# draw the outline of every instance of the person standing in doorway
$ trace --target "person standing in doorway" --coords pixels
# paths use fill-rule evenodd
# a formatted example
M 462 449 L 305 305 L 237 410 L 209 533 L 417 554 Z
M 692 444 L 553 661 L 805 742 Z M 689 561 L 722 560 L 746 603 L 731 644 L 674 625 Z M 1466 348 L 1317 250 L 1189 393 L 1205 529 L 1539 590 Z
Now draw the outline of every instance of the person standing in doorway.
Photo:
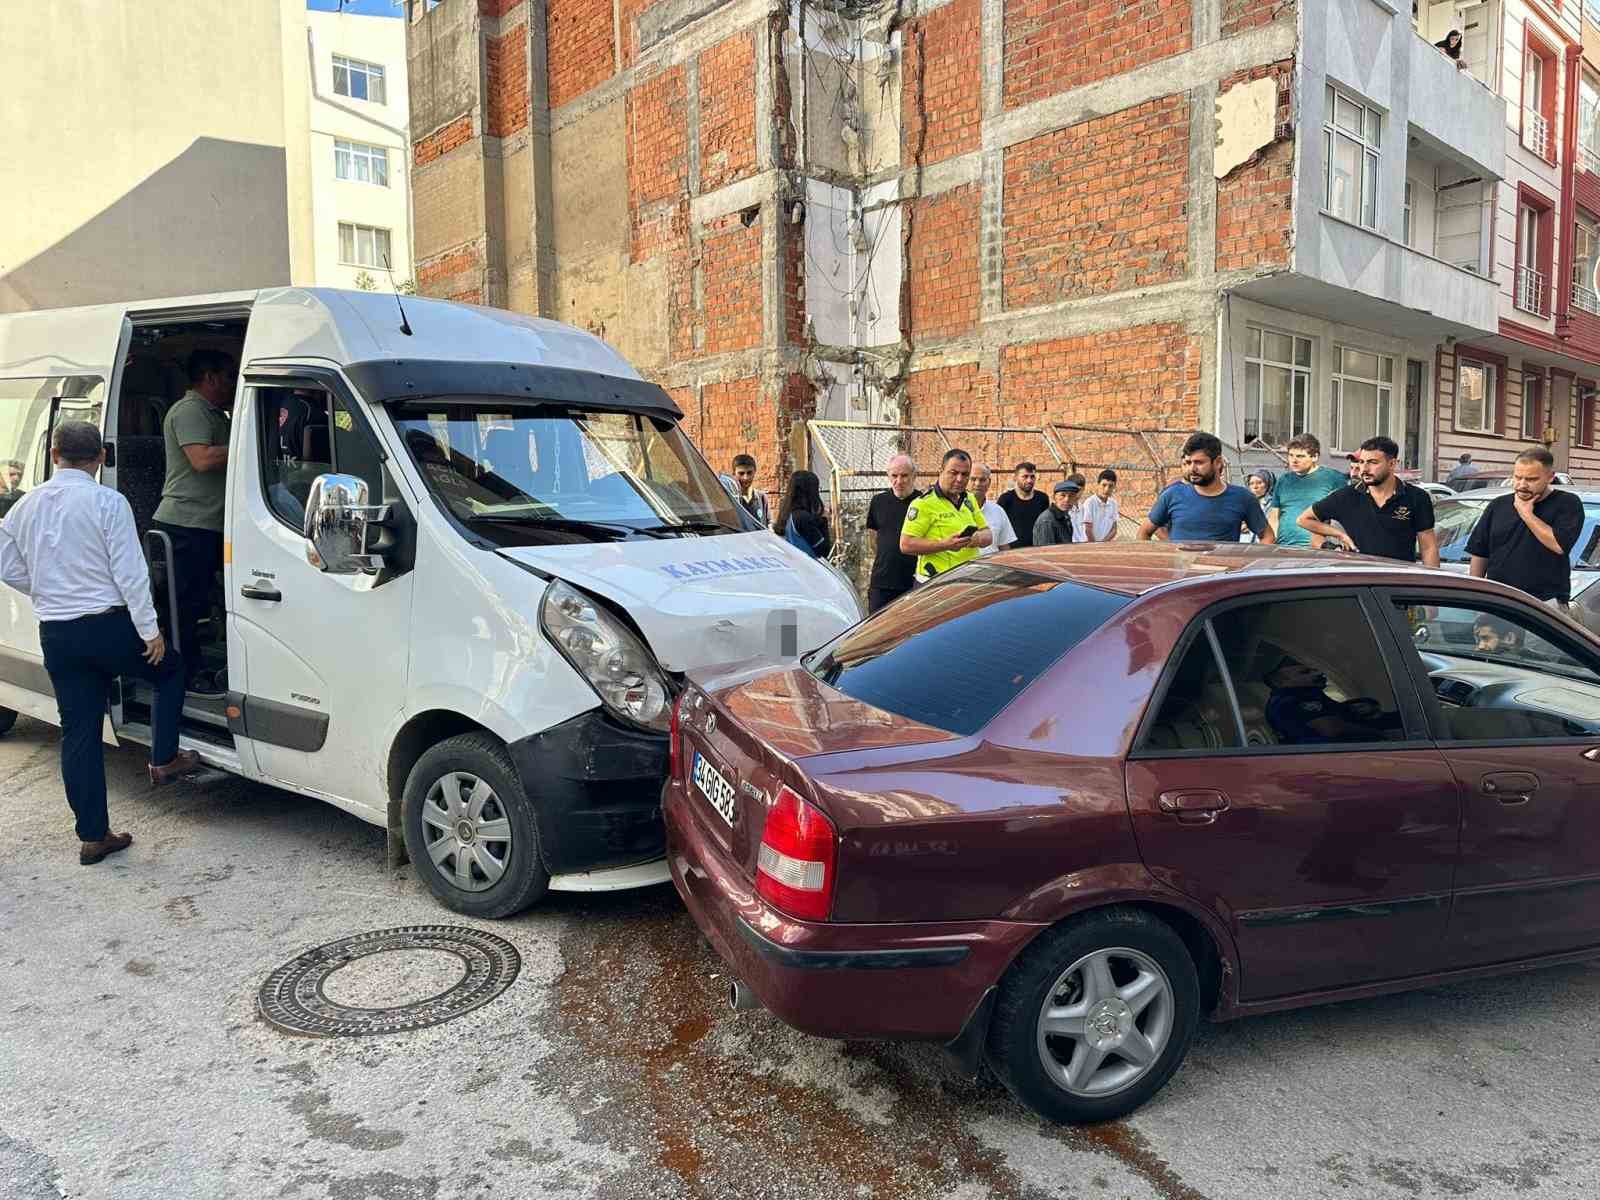
M 1004 510 L 1017 537 L 1016 547 L 1025 547 L 1032 544 L 1032 533 L 1038 518 L 1050 505 L 1049 497 L 1036 490 L 1037 468 L 1032 462 L 1024 461 L 1017 464 L 1014 473 L 1014 485 L 998 498 L 997 503 Z
M 919 582 L 926 582 L 976 557 L 993 540 L 980 508 L 967 489 L 971 468 L 971 456 L 963 449 L 953 448 L 944 452 L 939 479 L 928 493 L 915 500 L 908 508 L 900 539 L 901 552 L 917 556 L 916 577 Z
M 755 479 L 758 467 L 756 459 L 750 454 L 741 453 L 734 456 L 732 463 L 732 473 L 739 489 L 738 501 L 742 507 L 764 527 L 771 523 L 770 510 L 766 494 L 755 487 Z
M 1082 514 L 1082 528 L 1087 542 L 1105 542 L 1113 540 L 1118 536 L 1120 515 L 1119 503 L 1114 495 L 1118 482 L 1118 477 L 1115 469 L 1107 468 L 1101 471 L 1097 479 L 1094 493 L 1080 503 Z
M 202 348 L 191 355 L 188 365 L 189 390 L 169 411 L 164 422 L 166 474 L 161 500 L 155 512 L 153 525 L 171 538 L 174 556 L 172 585 L 177 589 L 177 634 L 186 669 L 185 689 L 198 695 L 222 696 L 223 682 L 211 674 L 201 675 L 196 633 L 201 616 L 209 609 L 212 581 L 223 565 L 223 537 L 230 420 L 236 382 L 235 363 L 226 353 Z
M 152 784 L 164 784 L 198 767 L 197 754 L 178 750 L 178 725 L 183 701 L 182 666 L 177 654 L 167 649 L 158 627 L 147 570 L 128 499 L 94 479 L 106 459 L 99 429 L 83 421 L 61 421 L 52 434 L 53 477 L 20 500 L 0 523 L 0 581 L 30 598 L 38 621 L 44 662 L 56 699 L 62 728 L 61 767 L 67 799 L 76 819 L 80 864 L 91 865 L 132 845 L 131 834 L 110 832 L 101 737 L 113 680 L 125 676 L 141 677 L 155 687 L 149 774 Z
M 1335 470 L 1320 465 L 1321 442 L 1312 434 L 1304 433 L 1291 438 L 1287 447 L 1288 471 L 1278 476 L 1268 501 L 1269 512 L 1276 511 L 1278 516 L 1275 528 L 1277 544 L 1302 548 L 1319 548 L 1322 543 L 1321 535 L 1313 535 L 1298 524 L 1298 516 L 1315 502 L 1347 485 L 1347 479 Z
M 1411 562 L 1420 560 L 1429 567 L 1438 567 L 1440 559 L 1431 498 L 1425 490 L 1402 480 L 1394 473 L 1399 446 L 1389 437 L 1379 436 L 1365 440 L 1359 449 L 1363 487 L 1345 487 L 1317 501 L 1297 518 L 1300 528 L 1361 553 Z M 1342 530 L 1328 523 L 1337 520 Z
M 869 581 L 867 610 L 869 615 L 912 589 L 915 581 L 916 558 L 900 551 L 900 536 L 910 504 L 921 495 L 915 487 L 915 464 L 907 454 L 893 456 L 887 465 L 889 488 L 874 495 L 869 504 L 865 527 L 875 535 L 875 553 Z
M 979 463 L 974 466 L 971 478 L 971 489 L 992 534 L 991 544 L 980 549 L 980 556 L 986 556 L 1011 547 L 1017 543 L 1017 536 L 1004 509 L 997 502 L 987 500 L 993 474 L 986 465 Z
M 1224 463 L 1221 441 L 1213 434 L 1198 432 L 1189 437 L 1182 450 L 1185 477 L 1163 491 L 1141 525 L 1138 536 L 1140 540 L 1152 540 L 1158 530 L 1165 529 L 1171 542 L 1238 542 L 1242 526 L 1248 528 L 1262 543 L 1271 544 L 1275 538 L 1258 499 L 1244 487 L 1225 483 L 1222 474 Z
M 1037 519 L 1033 533 L 1034 546 L 1043 546 L 1071 544 L 1075 539 L 1076 532 L 1073 511 L 1081 487 L 1070 477 L 1055 484 L 1052 491 L 1050 507 Z
M 1581 533 L 1585 518 L 1583 503 L 1576 494 L 1554 488 L 1554 458 L 1546 448 L 1536 447 L 1521 452 L 1513 464 L 1512 493 L 1489 502 L 1467 542 L 1471 575 L 1508 584 L 1566 611 L 1571 599 L 1570 554 Z

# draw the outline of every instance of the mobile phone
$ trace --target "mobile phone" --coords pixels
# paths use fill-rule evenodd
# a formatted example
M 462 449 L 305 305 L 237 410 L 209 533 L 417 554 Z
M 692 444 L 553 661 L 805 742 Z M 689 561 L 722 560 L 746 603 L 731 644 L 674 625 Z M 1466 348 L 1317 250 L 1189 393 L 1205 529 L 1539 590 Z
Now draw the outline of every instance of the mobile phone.
M 969 525 L 957 536 L 964 538 L 971 537 L 977 531 L 977 527 L 974 525 Z

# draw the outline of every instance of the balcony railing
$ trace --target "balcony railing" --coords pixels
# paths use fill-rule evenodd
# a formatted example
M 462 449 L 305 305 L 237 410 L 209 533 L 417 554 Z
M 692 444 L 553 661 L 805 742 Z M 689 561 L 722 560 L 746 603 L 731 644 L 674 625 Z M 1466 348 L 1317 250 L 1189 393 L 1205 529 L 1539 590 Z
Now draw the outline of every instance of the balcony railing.
M 1600 176 L 1600 152 L 1587 145 L 1579 145 L 1580 168 Z
M 1536 109 L 1524 106 L 1523 113 L 1522 142 L 1524 146 L 1547 159 L 1553 157 L 1550 146 L 1550 126 L 1544 115 Z
M 1589 287 L 1575 283 L 1572 289 L 1571 303 L 1573 307 L 1586 313 L 1593 315 L 1600 316 L 1600 293 Z
M 1527 267 L 1518 267 L 1516 275 L 1516 290 L 1515 303 L 1518 308 L 1542 317 L 1548 315 L 1546 281 L 1541 272 Z

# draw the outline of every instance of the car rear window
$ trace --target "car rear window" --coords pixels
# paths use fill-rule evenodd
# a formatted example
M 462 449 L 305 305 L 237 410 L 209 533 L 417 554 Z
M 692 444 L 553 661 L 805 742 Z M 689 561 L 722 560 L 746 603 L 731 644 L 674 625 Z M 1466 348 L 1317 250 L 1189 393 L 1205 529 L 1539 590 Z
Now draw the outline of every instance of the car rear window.
M 1129 602 L 1129 597 L 996 564 L 974 562 L 922 586 L 806 657 L 805 665 L 813 674 L 845 695 L 875 707 L 958 735 L 970 735 L 983 727 L 1057 659 Z

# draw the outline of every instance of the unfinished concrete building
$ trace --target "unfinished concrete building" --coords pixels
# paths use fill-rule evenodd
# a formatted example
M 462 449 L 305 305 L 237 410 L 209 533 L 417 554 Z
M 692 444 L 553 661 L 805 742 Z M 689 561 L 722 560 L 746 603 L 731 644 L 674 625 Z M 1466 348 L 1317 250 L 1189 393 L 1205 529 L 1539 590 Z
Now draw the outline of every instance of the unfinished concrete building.
M 1411 361 L 1423 365 L 1414 402 L 1426 403 L 1438 342 L 1491 327 L 1495 287 L 1486 277 L 1411 246 L 1407 146 L 1455 180 L 1491 188 L 1504 173 L 1504 105 L 1411 30 L 1407 14 L 1373 0 L 915 0 L 412 0 L 409 18 L 419 290 L 558 318 L 599 332 L 676 396 L 703 451 L 721 469 L 737 450 L 756 452 L 768 487 L 807 461 L 803 422 L 809 416 L 919 424 L 1216 428 L 1231 445 L 1277 444 L 1308 428 L 1334 449 L 1386 431 L 1426 456 L 1430 421 L 1409 421 L 1398 393 Z M 1334 87 L 1374 122 L 1356 141 L 1356 179 L 1346 172 Z

